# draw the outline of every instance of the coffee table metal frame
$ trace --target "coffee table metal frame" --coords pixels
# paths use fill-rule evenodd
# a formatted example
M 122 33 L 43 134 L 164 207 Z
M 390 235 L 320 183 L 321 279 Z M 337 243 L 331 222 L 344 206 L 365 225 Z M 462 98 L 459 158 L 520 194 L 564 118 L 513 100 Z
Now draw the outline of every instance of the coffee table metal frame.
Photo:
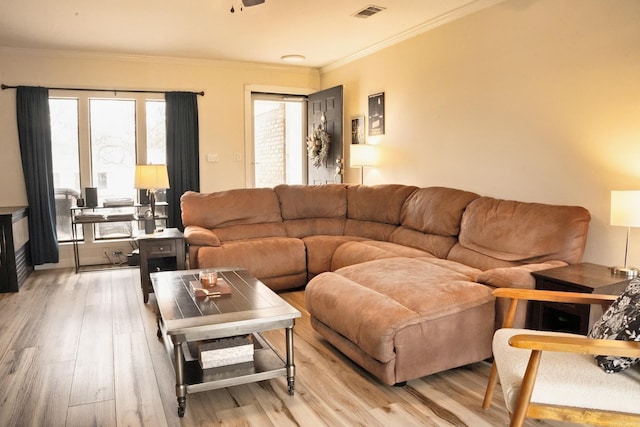
M 295 391 L 295 375 L 293 333 L 295 319 L 301 317 L 299 312 L 244 269 L 219 269 L 219 275 L 231 284 L 232 296 L 205 299 L 195 298 L 189 286 L 189 281 L 197 279 L 199 270 L 160 272 L 150 275 L 156 299 L 158 338 L 162 339 L 174 366 L 176 381 L 176 393 L 178 404 L 178 416 L 184 417 L 187 394 L 271 379 L 281 376 L 287 377 L 289 395 L 293 395 Z M 189 342 L 229 337 L 252 333 L 255 347 L 254 363 L 202 370 L 197 359 L 190 357 Z M 285 328 L 286 356 L 284 360 L 259 332 Z

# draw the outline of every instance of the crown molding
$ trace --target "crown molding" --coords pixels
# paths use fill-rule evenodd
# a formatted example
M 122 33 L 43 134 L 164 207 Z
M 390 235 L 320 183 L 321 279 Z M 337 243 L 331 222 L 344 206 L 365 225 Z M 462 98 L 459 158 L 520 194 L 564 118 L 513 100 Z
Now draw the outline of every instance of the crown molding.
M 469 3 L 447 12 L 421 24 L 389 38 L 383 41 L 320 68 L 321 74 L 331 71 L 372 54 L 379 51 L 421 34 L 478 11 L 487 8 L 504 1 L 505 0 L 474 0 Z
M 10 47 L 0 46 L 0 54 L 14 55 L 19 56 L 31 56 L 85 60 L 97 60 L 131 62 L 135 62 L 153 64 L 164 64 L 198 66 L 209 66 L 233 68 L 239 67 L 256 69 L 261 70 L 277 70 L 291 72 L 297 72 L 305 74 L 312 72 L 319 72 L 318 68 L 299 66 L 272 64 L 241 61 L 195 58 L 173 57 L 146 55 L 124 54 L 89 51 L 85 51 L 54 49 L 43 49 Z

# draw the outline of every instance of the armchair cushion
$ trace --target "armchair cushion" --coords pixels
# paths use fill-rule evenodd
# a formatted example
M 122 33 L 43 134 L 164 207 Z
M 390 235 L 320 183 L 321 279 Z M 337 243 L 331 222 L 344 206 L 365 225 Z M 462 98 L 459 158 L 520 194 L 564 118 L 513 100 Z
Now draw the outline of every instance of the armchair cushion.
M 548 351 L 543 353 L 530 403 L 536 403 L 624 412 L 636 414 L 640 412 L 637 402 L 637 394 L 640 381 L 640 366 L 636 366 L 618 375 L 608 375 L 595 365 L 591 356 L 585 354 Z M 514 410 L 531 351 L 510 346 L 509 341 L 514 335 L 523 334 L 571 336 L 581 337 L 577 335 L 555 332 L 537 331 L 518 329 L 500 329 L 494 334 L 493 351 L 507 408 L 510 412 Z
M 589 337 L 599 339 L 610 339 L 628 341 L 640 341 L 640 278 L 636 278 L 630 282 L 626 289 L 612 304 L 598 321 L 594 324 L 592 329 L 589 334 Z M 598 364 L 605 372 L 609 373 L 620 372 L 632 366 L 640 361 L 640 358 L 634 358 L 604 355 L 595 356 Z

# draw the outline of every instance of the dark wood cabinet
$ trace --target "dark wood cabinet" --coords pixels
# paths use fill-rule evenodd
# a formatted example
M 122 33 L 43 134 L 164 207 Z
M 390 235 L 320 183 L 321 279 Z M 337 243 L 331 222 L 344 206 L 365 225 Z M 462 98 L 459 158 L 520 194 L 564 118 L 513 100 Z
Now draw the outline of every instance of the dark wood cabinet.
M 533 272 L 536 282 L 536 289 L 573 292 L 617 295 L 625 289 L 630 280 L 625 277 L 613 275 L 610 268 L 592 263 L 583 263 L 534 272 Z M 532 304 L 532 313 L 529 326 L 534 329 L 577 333 L 586 335 L 595 322 L 602 316 L 602 308 L 598 306 L 538 302 Z
M 0 292 L 17 292 L 19 287 L 33 270 L 29 247 L 28 216 L 28 207 L 0 207 Z
M 140 234 L 137 236 L 140 259 L 140 276 L 144 302 L 147 303 L 149 298 L 149 293 L 153 292 L 152 286 L 149 273 L 161 271 L 184 270 L 186 254 L 184 237 L 182 232 L 175 228 L 169 228 L 162 231 L 156 232 L 152 234 Z

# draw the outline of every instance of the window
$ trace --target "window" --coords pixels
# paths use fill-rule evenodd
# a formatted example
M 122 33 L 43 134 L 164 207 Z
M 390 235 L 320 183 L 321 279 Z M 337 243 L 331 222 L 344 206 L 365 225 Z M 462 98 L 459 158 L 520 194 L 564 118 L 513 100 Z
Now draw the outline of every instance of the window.
M 62 242 L 71 240 L 71 226 L 70 209 L 86 187 L 98 187 L 99 205 L 107 198 L 131 198 L 137 202 L 137 194 L 132 185 L 136 163 L 166 163 L 165 112 L 165 103 L 162 95 L 142 94 L 135 96 L 115 95 L 106 97 L 104 93 L 75 93 L 71 91 L 51 91 L 50 96 L 53 164 L 58 240 Z M 93 238 L 99 239 L 128 236 L 131 231 L 131 223 L 109 223 L 96 225 Z M 77 227 L 80 234 L 82 227 Z
M 306 143 L 303 136 L 306 113 L 304 98 L 299 97 L 257 93 L 253 93 L 252 97 L 253 111 L 253 153 L 254 158 L 253 165 L 254 187 L 273 187 L 279 184 L 302 184 L 306 182 Z
M 49 99 L 50 109 L 52 141 L 52 154 L 53 176 L 55 191 L 55 203 L 58 241 L 71 240 L 70 208 L 75 205 L 75 201 L 80 195 L 80 171 L 78 125 L 78 99 Z M 78 232 L 82 233 L 81 226 Z

